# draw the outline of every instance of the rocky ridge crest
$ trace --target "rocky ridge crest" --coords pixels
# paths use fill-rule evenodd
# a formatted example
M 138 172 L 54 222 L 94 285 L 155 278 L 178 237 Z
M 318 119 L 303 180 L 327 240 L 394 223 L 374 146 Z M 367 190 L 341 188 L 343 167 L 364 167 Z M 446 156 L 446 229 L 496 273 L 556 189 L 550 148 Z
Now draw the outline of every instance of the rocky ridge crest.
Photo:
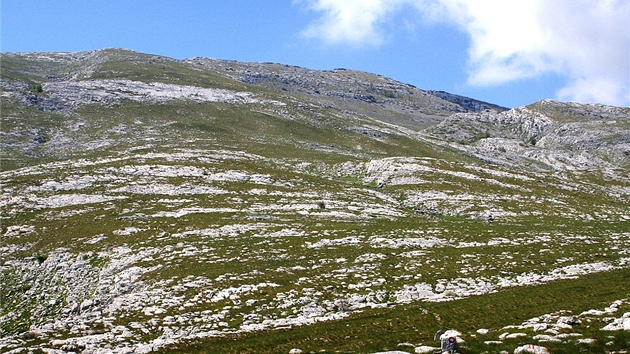
M 502 112 L 492 111 L 455 114 L 425 131 L 430 136 L 439 138 L 448 142 L 454 147 L 461 149 L 485 161 L 517 167 L 534 168 L 541 171 L 548 170 L 560 170 L 626 167 L 630 165 L 630 108 L 589 104 L 567 103 L 545 100 L 532 105 Z

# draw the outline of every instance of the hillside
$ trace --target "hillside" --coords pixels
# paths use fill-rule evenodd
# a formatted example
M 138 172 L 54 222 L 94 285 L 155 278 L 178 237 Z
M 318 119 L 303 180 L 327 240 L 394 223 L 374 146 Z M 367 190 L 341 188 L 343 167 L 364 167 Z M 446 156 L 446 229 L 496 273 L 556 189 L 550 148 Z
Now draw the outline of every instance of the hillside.
M 150 351 L 287 353 L 295 347 L 307 352 L 373 352 L 391 350 L 414 352 L 437 345 L 432 336 L 438 328 L 460 330 L 465 353 L 510 351 L 530 342 L 557 351 L 619 352 L 630 347 L 628 320 L 630 308 L 630 108 L 545 101 L 512 110 L 444 92 L 422 90 L 378 75 L 343 69 L 320 71 L 268 63 L 245 63 L 203 58 L 181 60 L 117 49 L 75 53 L 1 53 L 1 138 L 0 352 L 146 353 Z
M 479 158 L 490 162 L 518 167 L 529 167 L 540 171 L 551 170 L 580 170 L 622 168 L 627 169 L 630 165 L 630 109 L 626 108 L 589 104 L 566 103 L 544 100 L 529 106 L 502 112 L 490 111 L 472 114 L 468 113 L 452 115 L 445 120 L 425 131 L 429 134 L 450 142 L 458 142 L 462 149 Z

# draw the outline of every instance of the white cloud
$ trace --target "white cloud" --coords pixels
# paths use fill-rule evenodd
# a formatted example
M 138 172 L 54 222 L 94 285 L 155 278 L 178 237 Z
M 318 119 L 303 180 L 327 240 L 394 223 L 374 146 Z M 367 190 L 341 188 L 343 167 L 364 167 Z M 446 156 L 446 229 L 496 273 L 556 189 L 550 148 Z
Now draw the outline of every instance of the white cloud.
M 349 44 L 357 46 L 368 45 L 379 46 L 383 41 L 382 34 L 377 29 L 377 25 L 387 20 L 388 16 L 394 13 L 405 0 L 306 0 L 310 9 L 324 13 L 323 17 L 308 26 L 303 32 L 306 37 L 319 38 L 330 44 Z
M 582 102 L 596 102 L 620 105 L 630 105 L 630 2 L 625 0 L 391 0 L 309 0 L 310 9 L 323 12 L 323 16 L 304 31 L 307 36 L 322 39 L 329 44 L 378 45 L 383 42 L 384 35 L 380 26 L 393 18 L 396 13 L 413 6 L 429 21 L 455 24 L 471 37 L 468 50 L 469 84 L 476 86 L 499 85 L 516 80 L 540 77 L 545 74 L 556 74 L 565 79 L 565 86 L 557 91 L 557 98 Z

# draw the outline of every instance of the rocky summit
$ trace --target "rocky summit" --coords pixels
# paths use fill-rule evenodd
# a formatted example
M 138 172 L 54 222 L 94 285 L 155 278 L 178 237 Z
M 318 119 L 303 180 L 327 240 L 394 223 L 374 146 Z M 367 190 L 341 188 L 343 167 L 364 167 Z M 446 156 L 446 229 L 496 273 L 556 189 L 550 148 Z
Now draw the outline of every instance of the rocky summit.
M 181 60 L 117 49 L 74 53 L 1 53 L 0 280 L 0 353 L 88 353 L 209 352 L 224 353 L 389 352 L 417 353 L 441 350 L 435 331 L 445 329 L 462 353 L 591 352 L 627 352 L 630 339 L 630 108 L 543 100 L 515 110 L 440 91 L 424 90 L 377 75 L 345 69 L 320 71 L 272 63 L 249 63 L 203 58 Z

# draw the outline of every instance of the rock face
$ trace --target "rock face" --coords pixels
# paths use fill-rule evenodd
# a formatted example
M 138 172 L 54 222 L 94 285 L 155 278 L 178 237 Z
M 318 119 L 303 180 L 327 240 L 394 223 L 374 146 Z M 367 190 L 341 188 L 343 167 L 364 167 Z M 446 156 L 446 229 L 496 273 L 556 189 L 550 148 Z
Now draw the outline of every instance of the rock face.
M 472 112 L 479 112 L 487 110 L 503 111 L 508 109 L 507 108 L 486 102 L 481 101 L 462 96 L 452 94 L 442 91 L 427 91 L 430 93 L 445 100 L 456 104 Z
M 475 111 L 488 109 L 502 111 L 506 108 L 443 92 L 421 90 L 413 86 L 380 76 L 346 69 L 339 69 L 320 71 L 285 65 L 269 63 L 248 63 L 202 58 L 193 58 L 186 61 L 196 67 L 214 70 L 228 77 L 253 85 L 301 96 L 325 105 L 341 107 L 388 122 L 404 126 L 415 130 L 435 124 L 453 113 Z
M 483 160 L 508 165 L 546 170 L 561 170 L 626 167 L 630 165 L 630 108 L 626 108 L 587 104 L 565 103 L 546 100 L 529 106 L 502 112 L 490 111 L 475 113 L 462 113 L 453 115 L 442 122 L 426 130 L 427 134 L 452 142 L 452 146 L 462 149 Z
M 163 103 L 175 99 L 200 102 L 251 103 L 258 102 L 247 92 L 237 92 L 219 89 L 205 88 L 183 85 L 166 84 L 158 82 L 147 82 L 124 80 L 93 80 L 71 81 L 60 81 L 45 83 L 42 86 L 46 93 L 46 97 L 29 94 L 27 85 L 16 85 L 9 82 L 4 82 L 4 87 L 9 95 L 18 96 L 22 93 L 21 102 L 28 106 L 34 107 L 41 111 L 73 111 L 85 105 L 94 104 L 109 106 L 120 103 L 124 100 L 129 100 L 149 104 Z

